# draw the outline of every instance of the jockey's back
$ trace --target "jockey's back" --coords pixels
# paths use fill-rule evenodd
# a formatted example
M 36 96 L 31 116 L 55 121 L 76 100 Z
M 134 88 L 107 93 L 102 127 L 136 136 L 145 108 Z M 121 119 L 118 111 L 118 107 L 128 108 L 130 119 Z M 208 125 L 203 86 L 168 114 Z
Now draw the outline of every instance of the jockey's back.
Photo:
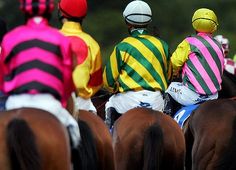
M 52 94 L 55 98 L 59 100 L 64 104 L 70 94 L 73 87 L 71 76 L 72 64 L 70 46 L 69 40 L 56 30 L 48 25 L 48 20 L 41 18 L 30 18 L 26 25 L 20 26 L 8 33 L 3 40 L 2 47 L 2 54 L 1 61 L 3 65 L 4 73 L 1 85 L 4 92 L 8 94 L 14 94 L 27 93 L 31 94 L 42 93 L 47 93 Z

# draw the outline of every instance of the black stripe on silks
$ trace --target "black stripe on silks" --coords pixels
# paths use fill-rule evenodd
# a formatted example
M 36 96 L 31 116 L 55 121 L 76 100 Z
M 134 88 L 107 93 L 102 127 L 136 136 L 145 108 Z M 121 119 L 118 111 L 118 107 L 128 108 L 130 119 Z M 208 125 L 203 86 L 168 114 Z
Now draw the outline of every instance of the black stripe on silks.
M 48 73 L 56 77 L 60 80 L 63 81 L 63 79 L 62 72 L 57 68 L 52 65 L 48 64 L 38 60 L 34 60 L 23 64 L 19 66 L 13 70 L 12 71 L 9 75 L 5 76 L 4 80 L 6 81 L 10 81 L 15 78 L 14 77 L 23 72 L 28 70 L 37 68 L 38 69 Z
M 25 41 L 18 44 L 14 47 L 10 53 L 6 58 L 4 62 L 6 63 L 10 62 L 11 59 L 19 53 L 25 50 L 27 50 L 36 47 L 41 49 L 52 53 L 58 56 L 58 57 L 62 57 L 61 51 L 59 46 L 51 43 L 36 39 L 32 39 L 34 40 Z
M 39 14 L 39 2 L 40 4 L 39 0 L 32 0 L 32 10 L 33 14 Z
M 61 96 L 56 90 L 51 87 L 46 85 L 39 82 L 33 81 L 34 82 L 27 83 L 17 88 L 10 92 L 10 94 L 18 94 L 27 93 L 32 90 L 36 90 L 40 93 L 48 94 L 52 94 L 56 99 L 61 100 Z
M 25 11 L 26 7 L 26 0 L 23 0 L 22 5 L 22 10 Z
M 49 13 L 50 9 L 50 0 L 46 0 L 46 4 L 44 5 L 46 5 L 46 9 L 44 13 Z

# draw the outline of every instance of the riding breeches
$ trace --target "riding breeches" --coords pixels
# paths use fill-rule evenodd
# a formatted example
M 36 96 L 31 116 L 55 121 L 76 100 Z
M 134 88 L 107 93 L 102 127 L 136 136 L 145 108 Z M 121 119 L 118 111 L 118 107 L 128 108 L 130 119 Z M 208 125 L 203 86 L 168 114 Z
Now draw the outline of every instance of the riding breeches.
M 55 99 L 52 95 L 48 94 L 18 94 L 20 95 L 15 95 L 9 96 L 6 102 L 6 110 L 17 109 L 25 107 L 41 109 L 53 114 L 53 115 L 59 119 L 59 120 L 65 127 L 70 128 L 70 135 L 72 139 L 73 145 L 75 147 L 79 145 L 80 140 L 81 140 L 79 127 L 77 122 L 70 114 L 61 104 L 59 101 Z
M 182 105 L 186 106 L 191 105 L 192 105 L 209 100 L 217 99 L 218 97 L 218 93 L 211 95 L 201 95 L 193 91 L 179 82 L 172 82 L 169 86 L 167 90 L 166 89 L 166 93 L 169 93 L 173 99 Z
M 164 102 L 163 97 L 160 91 L 154 91 L 156 92 L 146 90 L 142 90 L 140 91 L 129 91 L 124 93 L 120 93 L 112 95 L 109 100 L 106 104 L 105 107 L 106 107 L 105 110 L 106 110 L 111 107 L 115 108 L 118 113 L 124 113 L 133 108 L 141 107 L 148 108 L 159 111 L 163 111 L 164 107 Z
M 76 97 L 72 95 L 73 99 L 75 103 L 75 106 L 76 110 L 84 110 L 89 111 L 95 114 L 97 114 L 97 111 L 90 98 L 89 99 L 85 99 L 81 97 L 77 96 Z

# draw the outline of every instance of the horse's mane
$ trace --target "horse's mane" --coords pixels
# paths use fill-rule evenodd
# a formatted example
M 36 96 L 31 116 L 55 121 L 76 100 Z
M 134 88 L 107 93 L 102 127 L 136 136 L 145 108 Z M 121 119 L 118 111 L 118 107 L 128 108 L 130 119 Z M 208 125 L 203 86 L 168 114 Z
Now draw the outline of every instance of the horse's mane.
M 235 162 L 236 154 L 236 144 L 235 146 L 236 142 L 236 117 L 234 117 L 232 131 L 232 135 L 229 141 L 228 147 L 227 148 L 221 157 L 221 158 L 219 162 L 216 166 L 215 169 L 218 170 L 231 170 L 236 169 L 236 160 Z

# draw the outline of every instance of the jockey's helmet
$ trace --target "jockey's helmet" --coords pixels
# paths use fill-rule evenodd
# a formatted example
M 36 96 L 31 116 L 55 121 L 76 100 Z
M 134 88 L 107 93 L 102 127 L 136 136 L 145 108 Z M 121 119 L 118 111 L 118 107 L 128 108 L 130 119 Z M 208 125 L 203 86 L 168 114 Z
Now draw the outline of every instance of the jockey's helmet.
M 201 8 L 197 10 L 196 10 L 192 18 L 192 24 L 194 29 L 198 32 L 212 33 L 217 30 L 218 23 L 216 14 L 211 10 L 206 8 Z
M 58 4 L 58 7 L 61 12 L 62 15 L 66 18 L 84 18 L 86 16 L 87 12 L 87 0 L 60 0 Z
M 52 13 L 52 12 L 54 8 L 54 0 L 39 0 L 35 1 L 29 0 L 20 0 L 20 8 L 26 15 L 31 16 L 45 16 L 51 13 Z
M 227 55 L 229 51 L 229 40 L 222 35 L 216 35 L 214 38 L 221 44 L 224 51 L 225 55 Z
M 152 13 L 151 9 L 147 3 L 141 0 L 135 0 L 131 2 L 126 6 L 126 7 L 123 13 L 123 17 L 125 18 L 126 22 L 133 25 L 142 26 L 148 25 L 151 22 L 152 18 Z

